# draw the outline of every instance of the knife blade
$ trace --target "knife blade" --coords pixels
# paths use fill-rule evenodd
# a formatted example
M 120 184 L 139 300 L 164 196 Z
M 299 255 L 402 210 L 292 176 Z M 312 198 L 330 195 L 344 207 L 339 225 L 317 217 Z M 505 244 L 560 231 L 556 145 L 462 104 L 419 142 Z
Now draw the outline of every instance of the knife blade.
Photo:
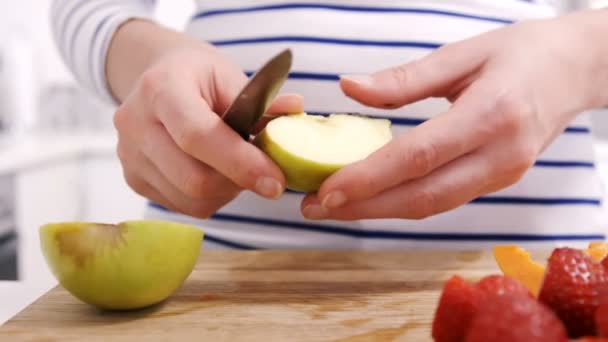
M 249 140 L 251 130 L 259 119 L 266 111 L 286 79 L 292 64 L 292 53 L 290 49 L 285 49 L 271 59 L 256 72 L 252 76 L 236 98 L 222 116 L 222 119 L 244 139 Z

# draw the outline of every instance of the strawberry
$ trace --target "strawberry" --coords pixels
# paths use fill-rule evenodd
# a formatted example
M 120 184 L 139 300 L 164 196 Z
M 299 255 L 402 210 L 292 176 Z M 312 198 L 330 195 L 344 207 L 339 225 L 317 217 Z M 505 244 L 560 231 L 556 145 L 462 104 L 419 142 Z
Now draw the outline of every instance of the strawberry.
M 595 324 L 595 311 L 599 305 L 601 294 L 608 290 L 608 275 L 601 264 L 597 262 L 580 250 L 571 248 L 556 248 L 550 256 L 543 283 L 539 295 L 539 300 L 551 308 L 564 323 L 570 337 L 575 338 L 586 336 L 594 336 L 596 331 Z
M 608 339 L 600 337 L 590 336 L 584 336 L 586 337 L 579 338 L 573 341 L 578 342 L 608 342 Z
M 483 278 L 476 284 L 476 288 L 483 294 L 496 295 L 519 295 L 534 298 L 532 294 L 523 284 L 516 280 L 510 277 L 502 275 L 491 275 Z
M 608 298 L 603 298 L 602 301 L 596 311 L 595 316 L 595 321 L 597 329 L 597 333 L 599 336 L 608 337 Z
M 443 289 L 435 315 L 432 327 L 432 335 L 435 341 L 440 342 L 458 342 L 463 341 L 475 311 L 477 296 L 475 288 L 459 276 L 452 276 L 444 285 Z
M 480 306 L 469 326 L 469 330 L 465 342 L 520 342 L 568 342 L 566 330 L 559 318 L 546 306 L 534 299 L 527 296 L 503 294 L 488 294 L 485 298 L 484 305 Z

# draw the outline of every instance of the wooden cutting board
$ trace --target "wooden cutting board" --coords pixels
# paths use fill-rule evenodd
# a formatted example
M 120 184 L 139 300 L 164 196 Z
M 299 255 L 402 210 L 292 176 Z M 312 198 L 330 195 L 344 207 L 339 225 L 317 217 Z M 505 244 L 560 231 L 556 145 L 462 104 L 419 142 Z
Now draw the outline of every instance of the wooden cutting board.
M 276 341 L 431 341 L 430 327 L 443 282 L 454 273 L 473 280 L 499 271 L 490 252 L 448 252 L 426 251 L 395 252 L 241 251 L 212 251 L 202 253 L 196 268 L 181 288 L 165 302 L 151 308 L 127 313 L 102 312 L 80 302 L 60 287 L 52 290 L 0 327 L 0 341 Z

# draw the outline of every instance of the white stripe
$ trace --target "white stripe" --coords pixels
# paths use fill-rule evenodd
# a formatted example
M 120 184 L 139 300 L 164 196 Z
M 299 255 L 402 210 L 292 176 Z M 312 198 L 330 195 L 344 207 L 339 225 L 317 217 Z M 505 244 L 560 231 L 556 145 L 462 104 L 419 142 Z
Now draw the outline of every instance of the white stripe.
M 590 134 L 563 134 L 559 136 L 540 154 L 539 159 L 549 160 L 584 161 L 591 161 L 595 159 L 595 153 L 593 147 L 593 136 Z
M 527 248 L 541 248 L 564 245 L 573 246 L 586 246 L 589 241 L 548 241 L 536 242 L 518 241 L 514 242 L 494 241 L 446 241 L 411 239 L 400 239 L 356 238 L 338 234 L 326 233 L 277 227 L 273 228 L 255 224 L 208 220 L 197 220 L 190 217 L 174 213 L 168 213 L 155 208 L 147 208 L 145 217 L 151 219 L 159 219 L 175 221 L 198 226 L 206 233 L 233 242 L 259 248 L 279 249 L 283 248 L 294 249 L 367 249 L 371 250 L 378 249 L 421 249 L 436 248 L 459 249 L 491 249 L 497 244 L 514 243 Z M 395 220 L 392 227 L 377 227 L 377 229 L 396 231 L 404 231 L 394 226 L 404 224 L 404 220 Z M 424 232 L 435 232 L 421 225 L 418 230 Z M 496 233 L 517 233 L 504 229 Z M 558 234 L 561 233 L 550 229 L 549 234 Z M 467 233 L 475 233 L 475 229 L 467 229 Z M 563 234 L 573 234 L 571 229 Z M 492 233 L 482 229 L 481 233 Z M 534 231 L 535 234 L 543 234 L 543 232 Z M 445 228 L 437 232 L 446 232 Z M 384 220 L 385 223 L 392 220 Z
M 595 153 L 592 147 L 593 137 L 591 134 L 581 133 L 570 134 L 566 133 L 558 136 L 545 150 L 541 152 L 537 159 L 551 161 L 564 161 L 593 162 L 595 158 Z M 400 136 L 415 128 L 415 126 L 392 125 L 392 129 L 393 135 L 395 138 Z M 399 117 L 396 115 L 391 115 L 391 117 Z M 591 186 L 597 186 L 594 182 Z M 592 179 L 587 179 L 584 181 L 589 181 Z M 561 177 L 556 178 L 561 179 Z
M 604 221 L 602 209 L 598 207 L 577 205 L 567 206 L 538 206 L 487 204 L 469 204 L 448 212 L 420 220 L 385 219 L 379 220 L 364 220 L 351 222 L 333 221 L 320 221 L 319 224 L 363 229 L 395 231 L 393 232 L 413 231 L 442 233 L 449 232 L 487 233 L 540 234 L 574 234 L 597 233 Z M 310 221 L 304 218 L 300 212 L 300 205 L 303 195 L 286 193 L 280 201 L 271 201 L 262 199 L 253 193 L 246 192 L 241 194 L 238 198 L 224 207 L 220 212 L 230 214 L 316 224 L 315 221 Z M 585 217 L 585 224 L 577 224 L 574 228 L 571 220 L 565 220 L 564 217 Z M 538 222 L 542 222 L 542 226 L 538 227 Z
M 297 15 L 290 15 L 289 11 L 278 11 L 245 13 L 230 15 L 214 16 L 193 21 L 188 28 L 188 32 L 198 32 L 198 37 L 208 40 L 223 40 L 246 36 L 254 37 L 258 36 L 289 35 L 301 35 L 326 36 L 329 31 L 333 37 L 349 39 L 357 38 L 383 40 L 411 40 L 437 42 L 448 42 L 467 38 L 479 33 L 504 26 L 503 24 L 463 18 L 445 17 L 440 17 L 441 25 L 437 25 L 438 19 L 424 15 L 404 13 L 395 14 L 348 12 L 307 9 L 297 9 Z M 227 30 L 226 27 L 241 27 L 247 25 L 247 30 Z M 416 30 L 403 30 L 404 21 L 411 27 L 418 27 Z
M 237 9 L 247 7 L 252 7 L 273 5 L 289 3 L 301 3 L 333 5 L 356 6 L 387 7 L 393 8 L 414 7 L 428 8 L 441 10 L 458 11 L 464 11 L 469 14 L 484 16 L 510 16 L 514 18 L 525 19 L 553 16 L 556 12 L 555 7 L 546 5 L 528 3 L 518 0 L 459 0 L 453 1 L 435 0 L 325 0 L 321 2 L 317 0 L 288 1 L 284 0 L 256 0 L 255 2 L 239 0 L 224 0 L 220 1 L 196 0 L 197 8 L 201 11 L 206 11 L 220 9 Z
M 220 46 L 221 49 L 245 70 L 256 70 L 272 56 L 286 48 L 290 48 L 294 55 L 292 71 L 335 74 L 352 74 L 373 72 L 379 69 L 400 65 L 412 60 L 422 58 L 434 50 L 421 48 L 398 47 L 359 46 L 300 42 L 275 42 L 271 43 L 262 43 Z M 269 37 L 280 36 L 278 34 L 267 36 L 260 36 L 244 35 L 237 38 L 262 37 Z M 320 38 L 337 38 L 326 33 Z M 311 36 L 308 32 L 305 36 Z
M 600 179 L 597 174 L 597 170 L 590 168 L 570 168 L 532 167 L 519 182 L 505 189 L 496 192 L 495 195 L 500 196 L 523 196 L 538 197 L 561 198 L 579 198 L 583 197 L 596 198 L 601 198 L 603 194 L 600 187 Z M 554 185 L 559 184 L 559 186 Z

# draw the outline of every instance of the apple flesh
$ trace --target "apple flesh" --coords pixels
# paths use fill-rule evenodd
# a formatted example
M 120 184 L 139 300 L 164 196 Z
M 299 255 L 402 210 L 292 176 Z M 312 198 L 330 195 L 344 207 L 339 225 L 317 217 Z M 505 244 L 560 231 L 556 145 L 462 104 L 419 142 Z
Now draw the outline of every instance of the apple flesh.
M 317 191 L 325 179 L 338 170 L 347 165 L 364 159 L 392 139 L 391 122 L 386 119 L 373 118 L 350 114 L 333 114 L 327 117 L 319 115 L 310 115 L 306 113 L 281 116 L 270 121 L 261 133 L 256 136 L 254 143 L 272 159 L 281 169 L 285 175 L 287 188 L 298 192 L 312 193 Z
M 168 221 L 125 221 L 116 225 L 85 222 L 69 222 L 45 224 L 40 229 L 40 237 L 42 252 L 52 272 L 65 289 L 79 299 L 98 308 L 114 310 L 126 310 L 143 308 L 157 303 L 167 298 L 182 284 L 192 271 L 199 254 L 204 234 L 199 228 Z

